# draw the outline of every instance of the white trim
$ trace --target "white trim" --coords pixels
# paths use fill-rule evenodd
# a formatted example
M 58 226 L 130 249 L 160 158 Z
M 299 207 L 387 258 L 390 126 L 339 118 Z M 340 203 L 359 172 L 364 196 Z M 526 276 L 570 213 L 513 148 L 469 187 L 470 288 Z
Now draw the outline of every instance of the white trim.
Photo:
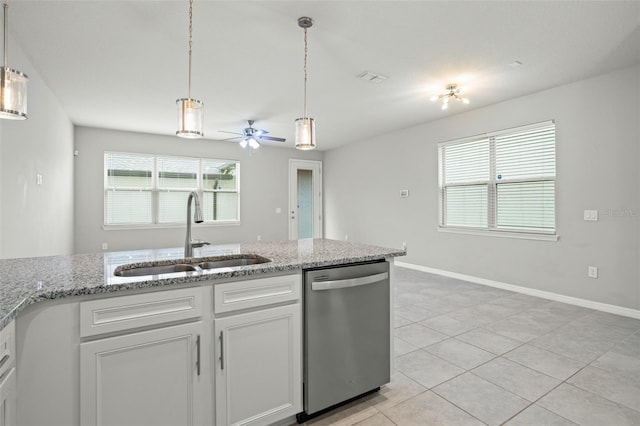
M 560 302 L 628 317 L 640 319 L 640 310 L 588 300 L 541 290 L 510 284 L 444 270 L 408 263 L 396 261 L 395 265 L 401 267 L 439 275 L 497 288 Z
M 179 228 L 184 229 L 186 222 L 182 223 L 154 224 L 137 224 L 109 225 L 103 225 L 102 229 L 106 231 L 119 230 L 133 230 L 156 229 L 175 229 Z M 237 226 L 241 225 L 241 221 L 236 221 L 204 222 L 194 226 L 194 229 L 225 226 Z
M 448 227 L 442 227 L 440 226 L 436 228 L 438 232 L 452 233 L 487 236 L 509 238 L 546 241 L 558 241 L 559 236 L 554 234 L 538 234 L 527 232 L 514 232 L 495 230 L 471 229 Z

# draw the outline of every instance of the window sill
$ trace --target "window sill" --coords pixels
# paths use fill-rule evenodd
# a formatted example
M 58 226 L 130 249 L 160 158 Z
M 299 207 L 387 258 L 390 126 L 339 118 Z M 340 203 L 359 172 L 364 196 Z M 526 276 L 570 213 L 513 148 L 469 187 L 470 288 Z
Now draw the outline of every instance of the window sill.
M 559 240 L 559 236 L 555 234 L 540 234 L 521 232 L 497 231 L 493 231 L 477 229 L 451 228 L 450 227 L 437 227 L 438 232 L 462 234 L 473 235 L 486 236 L 504 238 L 524 239 L 528 240 L 549 241 L 553 242 Z
M 152 224 L 148 225 L 144 224 L 138 225 L 102 225 L 103 230 L 107 231 L 114 230 L 133 230 L 156 229 L 182 229 L 186 228 L 186 223 L 182 224 Z M 241 221 L 224 221 L 226 222 L 221 222 L 211 223 L 213 222 L 204 223 L 192 224 L 192 229 L 201 228 L 213 227 L 228 226 L 239 226 Z

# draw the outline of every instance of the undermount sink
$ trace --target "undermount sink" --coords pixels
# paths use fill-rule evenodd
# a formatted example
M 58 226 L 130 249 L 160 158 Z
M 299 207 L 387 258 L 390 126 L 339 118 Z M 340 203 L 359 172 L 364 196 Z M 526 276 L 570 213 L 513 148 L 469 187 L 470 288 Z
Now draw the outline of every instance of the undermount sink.
M 196 271 L 197 269 L 194 265 L 184 264 L 174 264 L 172 265 L 157 265 L 128 268 L 123 268 L 119 267 L 115 270 L 114 275 L 122 277 L 131 277 L 151 275 L 155 275 L 179 272 L 183 272 Z
M 199 263 L 198 266 L 203 269 L 207 270 L 228 267 L 232 267 L 243 266 L 266 263 L 271 261 L 269 259 L 259 256 L 255 256 L 246 256 L 223 259 L 210 260 L 210 261 Z
M 194 263 L 186 263 L 166 264 L 166 261 L 162 261 L 162 264 L 158 264 L 150 263 L 139 266 L 125 265 L 118 266 L 114 272 L 114 275 L 120 277 L 130 277 L 147 276 L 183 272 L 206 271 L 210 272 L 217 269 L 246 266 L 267 263 L 272 261 L 270 259 L 257 255 L 249 254 L 239 255 L 235 254 L 233 255 L 228 255 L 195 259 L 190 259 Z

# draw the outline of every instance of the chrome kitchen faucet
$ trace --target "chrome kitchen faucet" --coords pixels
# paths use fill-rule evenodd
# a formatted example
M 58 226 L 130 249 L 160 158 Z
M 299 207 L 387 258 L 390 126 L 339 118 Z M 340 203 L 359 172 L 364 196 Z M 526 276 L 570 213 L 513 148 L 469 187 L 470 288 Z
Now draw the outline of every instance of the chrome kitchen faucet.
M 193 257 L 193 248 L 211 244 L 209 242 L 201 240 L 192 240 L 191 235 L 191 205 L 193 199 L 195 206 L 195 210 L 193 220 L 196 223 L 202 223 L 203 221 L 202 211 L 198 195 L 194 190 L 189 195 L 187 202 L 187 219 L 186 234 L 184 254 L 185 258 Z

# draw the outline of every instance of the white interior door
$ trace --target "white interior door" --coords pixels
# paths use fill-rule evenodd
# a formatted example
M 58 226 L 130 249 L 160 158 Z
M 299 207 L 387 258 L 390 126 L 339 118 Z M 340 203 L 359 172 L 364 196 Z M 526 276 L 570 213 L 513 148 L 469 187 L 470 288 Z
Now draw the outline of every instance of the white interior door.
M 318 161 L 302 160 L 289 159 L 289 238 L 293 240 L 307 238 L 323 238 L 322 213 L 322 162 Z

